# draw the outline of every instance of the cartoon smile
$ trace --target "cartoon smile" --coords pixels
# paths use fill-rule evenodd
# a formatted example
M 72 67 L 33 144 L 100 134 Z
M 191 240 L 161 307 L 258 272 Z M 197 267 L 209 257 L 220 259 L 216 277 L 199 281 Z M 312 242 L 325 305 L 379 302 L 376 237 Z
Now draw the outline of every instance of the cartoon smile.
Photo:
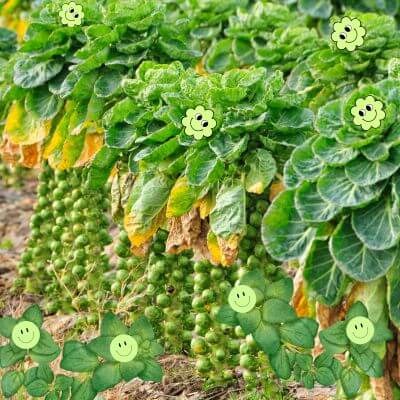
M 129 346 L 129 352 L 125 354 L 123 354 L 118 350 L 116 350 L 116 353 L 122 357 L 127 357 L 131 354 L 132 350 L 132 346 Z
M 193 117 L 190 121 L 190 125 L 193 130 L 197 132 L 200 132 L 204 129 L 197 129 L 192 125 Z
M 21 342 L 25 344 L 28 344 L 32 342 L 34 337 L 33 331 L 32 334 L 29 340 L 23 340 L 22 337 L 26 338 L 24 337 L 26 336 L 22 333 L 24 332 L 21 332 L 24 336 L 21 337 L 21 336 L 18 337 Z
M 233 288 L 230 293 L 228 297 L 228 301 L 231 308 L 235 311 L 239 313 L 246 313 L 251 311 L 255 307 L 256 303 L 256 294 L 254 290 L 250 287 L 246 285 L 238 285 Z
M 366 333 L 362 336 L 356 335 L 353 331 L 353 336 L 358 339 L 363 339 L 367 337 L 368 335 L 368 326 L 366 329 Z

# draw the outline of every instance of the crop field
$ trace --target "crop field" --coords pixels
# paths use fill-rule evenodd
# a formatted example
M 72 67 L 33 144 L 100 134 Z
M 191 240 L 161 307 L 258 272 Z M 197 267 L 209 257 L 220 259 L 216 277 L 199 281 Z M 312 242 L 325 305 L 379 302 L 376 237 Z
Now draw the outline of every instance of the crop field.
M 0 400 L 348 400 L 400 400 L 400 0 L 0 0 Z

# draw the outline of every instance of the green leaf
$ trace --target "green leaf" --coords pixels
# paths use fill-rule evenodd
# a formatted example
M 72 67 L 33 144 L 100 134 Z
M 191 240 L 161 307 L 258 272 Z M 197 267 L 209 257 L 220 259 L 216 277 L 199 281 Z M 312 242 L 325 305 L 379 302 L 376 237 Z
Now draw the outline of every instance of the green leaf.
M 9 344 L 4 346 L 0 346 L 0 367 L 2 368 L 6 368 L 13 365 L 19 361 L 23 360 L 25 357 L 27 353 L 25 350 L 21 350 Z
M 362 380 L 360 375 L 355 369 L 351 368 L 346 368 L 348 369 L 343 369 L 340 376 L 340 382 L 344 392 L 345 393 L 347 397 L 351 398 L 357 395 L 359 392 L 361 386 Z
M 336 132 L 341 128 L 342 124 L 341 118 L 342 110 L 342 101 L 339 99 L 327 103 L 323 106 L 319 108 L 316 118 L 315 124 L 316 128 L 321 135 L 328 138 L 334 138 Z
M 146 381 L 161 382 L 163 375 L 163 371 L 160 365 L 160 364 L 155 361 L 150 359 L 145 359 L 147 360 L 144 360 L 145 369 L 141 372 L 139 373 L 138 377 L 144 381 Z
M 60 349 L 54 341 L 50 334 L 46 331 L 40 329 L 40 339 L 37 345 L 31 350 L 30 350 L 29 354 L 33 361 L 40 363 L 47 363 L 52 361 L 57 358 L 60 353 Z
M 153 328 L 150 322 L 146 317 L 142 316 L 140 316 L 131 326 L 129 330 L 129 334 L 132 336 L 137 335 L 146 340 L 154 340 L 155 338 Z
M 19 86 L 26 89 L 33 88 L 40 86 L 55 76 L 62 70 L 63 66 L 63 62 L 53 60 L 43 61 L 39 62 L 29 58 L 17 61 L 14 67 L 14 83 Z
M 43 120 L 49 120 L 55 117 L 60 110 L 64 102 L 57 96 L 49 92 L 46 86 L 42 86 L 29 91 L 27 96 L 25 100 L 25 107 L 27 111 L 32 113 L 36 118 Z
M 1 335 L 7 338 L 11 338 L 13 328 L 17 323 L 17 322 L 14 318 L 7 316 L 0 318 L 0 335 Z
M 343 207 L 348 207 L 363 206 L 374 199 L 380 194 L 381 186 L 377 185 L 365 186 L 360 186 L 349 180 L 343 168 L 328 168 L 321 176 L 318 180 L 317 185 L 317 189 L 322 198 L 328 202 Z
M 236 67 L 238 64 L 233 55 L 232 48 L 232 39 L 224 39 L 222 40 L 216 41 L 214 45 L 210 47 L 207 54 L 205 66 L 208 72 L 221 72 L 229 70 Z
M 191 155 L 187 158 L 187 165 L 185 173 L 188 179 L 189 184 L 194 185 L 200 186 L 206 184 L 211 184 L 215 182 L 223 175 L 224 169 L 224 165 L 207 146 L 201 150 L 197 150 L 193 151 Z
M 329 250 L 329 245 L 327 241 L 315 241 L 307 257 L 303 273 L 304 278 L 307 283 L 307 287 L 317 294 L 317 300 L 327 305 L 332 306 L 338 303 L 341 297 L 345 283 L 345 276 L 335 262 Z
M 269 151 L 262 149 L 258 149 L 247 157 L 245 161 L 245 166 L 250 170 L 246 175 L 245 181 L 245 185 L 247 192 L 251 193 L 262 194 L 269 185 L 273 179 L 277 171 L 276 163 L 272 155 Z
M 345 171 L 348 178 L 356 185 L 364 186 L 371 185 L 388 178 L 396 172 L 400 166 L 400 146 L 396 146 L 390 151 L 390 155 L 388 159 L 383 161 L 370 161 L 363 156 L 360 156 L 353 160 L 345 166 Z
M 137 136 L 137 128 L 133 125 L 128 124 L 124 123 L 119 123 L 110 127 L 105 130 L 105 142 L 108 147 L 115 149 L 127 149 L 131 147 Z
M 304 221 L 313 222 L 325 222 L 332 219 L 341 211 L 341 207 L 325 200 L 321 196 L 318 191 L 315 183 L 308 182 L 304 181 L 296 191 L 295 198 L 295 204 L 297 210 Z
M 222 324 L 230 325 L 231 326 L 235 326 L 239 325 L 239 322 L 236 316 L 236 312 L 227 304 L 223 304 L 220 308 L 216 316 L 216 320 Z
M 94 92 L 96 96 L 103 98 L 107 98 L 112 96 L 120 89 L 120 85 L 122 78 L 119 72 L 114 70 L 108 70 L 107 73 L 101 75 L 97 80 L 94 86 Z
M 33 323 L 38 327 L 40 328 L 42 326 L 43 322 L 43 318 L 42 313 L 39 306 L 35 304 L 26 309 L 21 318 L 21 319 L 29 321 Z
M 291 368 L 288 355 L 284 347 L 282 345 L 279 350 L 274 354 L 270 356 L 270 360 L 271 366 L 274 371 L 279 378 L 284 379 L 289 379 L 291 375 Z
M 316 375 L 316 380 L 323 386 L 331 386 L 335 384 L 336 380 L 336 378 L 334 374 L 329 368 L 325 367 L 319 367 L 321 368 L 317 368 Z
M 40 364 L 38 367 L 37 373 L 37 377 L 42 380 L 46 382 L 47 384 L 51 384 L 52 383 L 54 379 L 54 375 L 50 367 L 46 364 Z
M 224 183 L 218 192 L 216 199 L 216 203 L 210 215 L 210 225 L 211 229 L 216 235 L 226 239 L 228 239 L 235 235 L 242 237 L 246 231 L 246 196 L 244 188 L 242 184 L 239 180 L 234 180 L 236 181 Z
M 269 299 L 264 303 L 263 308 L 263 312 L 262 319 L 268 323 L 277 324 L 291 322 L 297 319 L 296 313 L 293 308 L 286 302 L 282 300 L 278 299 Z
M 97 393 L 93 387 L 92 382 L 92 380 L 87 380 L 81 383 L 78 380 L 78 385 L 74 386 L 72 392 L 71 400 L 94 400 L 97 394 Z
M 265 352 L 269 356 L 276 353 L 279 349 L 281 344 L 279 332 L 277 328 L 272 325 L 264 323 L 262 320 L 258 327 L 252 334 L 253 337 L 256 343 L 260 346 L 261 350 Z
M 128 382 L 135 378 L 139 376 L 140 373 L 144 370 L 145 366 L 145 365 L 142 361 L 134 360 L 133 361 L 126 363 L 121 363 L 120 368 L 121 374 L 123 379 L 127 382 Z
M 358 155 L 358 151 L 349 147 L 343 145 L 339 143 L 335 140 L 321 136 L 312 144 L 312 149 L 315 155 L 322 160 L 325 164 L 333 166 L 341 166 L 346 164 L 350 161 L 354 159 Z
M 255 308 L 249 312 L 245 313 L 238 313 L 237 316 L 238 321 L 245 334 L 250 334 L 257 330 L 258 327 L 261 321 L 261 313 L 259 309 Z
M 319 158 L 315 156 L 312 150 L 312 144 L 315 139 L 311 138 L 303 144 L 297 147 L 293 152 L 291 156 L 291 162 L 292 166 L 297 174 L 301 176 L 303 179 L 312 180 L 316 179 L 320 174 L 324 166 L 323 162 Z
M 113 363 L 107 362 L 100 365 L 94 371 L 92 380 L 93 382 L 93 387 L 97 392 L 101 392 L 114 387 L 120 382 L 121 382 L 122 378 L 120 371 L 120 363 Z
M 1 379 L 1 386 L 2 392 L 5 398 L 8 398 L 13 396 L 16 394 L 23 384 L 24 380 L 24 373 L 20 371 L 9 371 L 5 373 Z
M 32 382 L 28 385 L 26 387 L 28 394 L 33 397 L 41 397 L 45 395 L 49 390 L 49 386 L 48 385 L 44 380 L 38 379 Z
M 394 267 L 390 269 L 387 275 L 387 285 L 388 287 L 387 292 L 387 296 L 388 300 L 387 300 L 389 311 L 390 318 L 391 320 L 397 328 L 400 328 L 400 272 L 399 265 L 395 265 Z
M 158 146 L 153 147 L 146 147 L 144 150 L 146 153 L 142 155 L 138 153 L 134 159 L 136 161 L 143 160 L 149 163 L 159 163 L 163 161 L 174 154 L 177 150 L 181 148 L 177 137 L 175 137 L 170 139 L 164 143 Z
M 386 160 L 389 156 L 389 147 L 387 144 L 378 142 L 379 143 L 373 143 L 369 145 L 362 147 L 361 150 L 362 153 L 368 160 L 373 161 L 381 161 Z
M 266 288 L 267 281 L 266 281 L 264 272 L 260 269 L 258 268 L 247 272 L 240 278 L 239 283 L 241 285 L 245 285 L 249 286 L 254 289 L 254 288 L 259 289 L 259 291 L 263 292 L 267 289 Z
M 122 322 L 118 317 L 110 312 L 108 312 L 104 317 L 102 321 L 100 329 L 101 335 L 102 336 L 115 336 L 113 337 L 123 334 L 128 334 L 128 329 Z
M 111 149 L 107 147 L 103 147 L 96 155 L 94 159 L 91 164 L 88 175 L 88 184 L 91 189 L 95 190 L 104 187 L 115 164 L 119 157 L 119 150 Z
M 293 345 L 308 349 L 312 349 L 314 346 L 314 336 L 306 329 L 304 329 L 304 324 L 300 319 L 295 321 L 286 323 L 280 326 L 280 333 L 283 341 L 287 342 Z
M 99 362 L 96 355 L 92 352 L 90 347 L 84 344 L 77 341 L 69 341 L 64 344 L 63 352 L 63 356 L 61 362 L 61 367 L 66 370 L 74 372 L 91 372 L 98 366 Z
M 66 390 L 71 387 L 73 382 L 73 378 L 63 375 L 57 375 L 55 381 L 54 389 L 57 391 L 62 391 Z
M 346 335 L 346 322 L 342 321 L 335 324 L 329 328 L 323 330 L 319 333 L 319 337 L 324 348 L 327 353 L 334 354 L 343 353 L 347 349 L 349 344 L 348 339 Z
M 230 135 L 222 134 L 218 134 L 213 136 L 209 142 L 209 146 L 217 156 L 217 157 L 226 162 L 231 162 L 239 158 L 242 153 L 246 150 L 248 142 L 249 136 L 245 135 L 239 140 L 234 140 Z
M 365 282 L 374 280 L 386 274 L 394 263 L 398 252 L 397 247 L 380 251 L 370 249 L 359 240 L 352 227 L 349 218 L 342 221 L 337 227 L 330 240 L 330 251 L 336 263 L 343 272 L 358 281 Z
M 293 290 L 293 280 L 290 278 L 286 278 L 273 282 L 267 283 L 266 288 L 264 293 L 266 298 L 271 298 L 280 299 L 288 303 L 292 300 Z
M 394 246 L 398 243 L 400 235 L 400 216 L 389 196 L 373 204 L 353 212 L 351 221 L 354 231 L 360 240 L 369 248 L 375 250 L 383 250 L 388 249 Z
M 291 190 L 280 193 L 274 200 L 263 219 L 261 232 L 263 242 L 271 256 L 280 261 L 300 258 L 309 248 L 316 234 L 316 228 L 310 227 L 307 223 L 303 222 L 295 207 L 295 191 Z
M 351 356 L 359 368 L 363 371 L 369 376 L 374 377 L 381 377 L 383 374 L 383 366 L 381 361 L 378 357 L 373 351 L 368 348 L 361 346 L 351 346 L 350 351 Z

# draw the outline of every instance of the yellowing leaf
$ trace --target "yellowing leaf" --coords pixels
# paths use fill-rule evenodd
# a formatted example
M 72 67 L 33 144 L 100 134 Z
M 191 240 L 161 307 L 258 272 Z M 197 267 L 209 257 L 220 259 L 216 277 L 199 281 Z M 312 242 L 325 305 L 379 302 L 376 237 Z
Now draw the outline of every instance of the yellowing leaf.
M 28 145 L 37 143 L 46 138 L 50 131 L 51 125 L 51 121 L 41 121 L 34 118 L 31 114 L 26 112 L 22 103 L 18 102 L 14 102 L 11 106 L 5 123 L 4 132 L 14 144 Z
M 20 164 L 25 167 L 30 168 L 34 168 L 39 166 L 41 161 L 41 145 L 37 143 L 38 144 L 34 144 L 25 146 L 21 146 L 21 155 Z
M 18 42 L 22 42 L 29 25 L 28 21 L 24 19 L 18 19 L 16 25 L 15 30 L 17 34 L 17 36 Z
M 204 59 L 201 59 L 197 64 L 195 67 L 195 70 L 199 75 L 206 76 L 210 74 L 204 69 Z
M 210 262 L 211 261 L 214 264 L 222 264 L 222 253 L 218 243 L 217 236 L 211 231 L 210 230 L 207 236 L 207 243 L 211 258 Z
M 166 216 L 167 218 L 178 217 L 190 211 L 190 210 L 197 199 L 198 189 L 193 187 L 188 184 L 187 176 L 183 176 L 178 178 L 174 186 L 171 191 L 168 201 L 167 205 Z
M 211 211 L 214 206 L 214 199 L 211 193 L 209 192 L 208 194 L 196 202 L 195 207 L 199 208 L 200 215 L 201 219 L 206 219 L 211 212 Z
M 57 169 L 64 170 L 73 167 L 78 159 L 83 149 L 85 140 L 85 134 L 84 132 L 79 135 L 68 135 L 63 145 L 61 153 L 61 159 L 58 165 L 57 164 Z
M 130 213 L 124 216 L 124 226 L 130 240 L 132 247 L 140 247 L 150 240 L 157 231 L 163 224 L 165 219 L 164 216 L 164 209 L 155 218 L 150 226 L 148 226 L 146 230 L 143 230 L 142 224 L 135 214 Z
M 96 154 L 102 147 L 104 142 L 103 138 L 103 134 L 86 134 L 84 144 L 79 159 L 75 163 L 74 167 L 80 167 L 85 165 L 93 159 Z
M 271 184 L 270 188 L 269 197 L 270 202 L 272 202 L 277 195 L 282 192 L 285 188 L 283 182 L 279 181 L 279 182 Z

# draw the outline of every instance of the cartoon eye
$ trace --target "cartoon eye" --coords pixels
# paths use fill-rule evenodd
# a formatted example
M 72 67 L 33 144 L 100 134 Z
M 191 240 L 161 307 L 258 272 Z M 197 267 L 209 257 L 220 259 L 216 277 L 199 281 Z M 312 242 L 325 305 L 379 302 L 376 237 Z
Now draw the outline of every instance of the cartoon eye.
M 206 121 L 205 120 L 202 124 L 202 127 L 205 128 L 210 124 Z
M 29 331 L 29 329 L 27 327 L 26 330 L 27 334 Z
M 79 18 L 79 15 L 77 14 L 75 14 L 75 18 Z
M 20 331 L 22 335 L 24 333 L 22 329 Z
M 368 104 L 366 106 L 366 110 L 368 111 L 372 111 L 373 107 L 372 105 Z
M 346 34 L 342 32 L 343 33 L 340 33 L 339 37 L 341 40 L 345 40 L 347 36 L 346 35 Z
M 356 324 L 355 327 L 356 331 L 358 328 Z
M 245 297 L 245 293 L 243 292 L 242 291 L 243 297 Z
M 363 328 L 363 324 L 361 322 L 360 326 L 361 324 L 361 328 Z
M 202 115 L 200 114 L 196 114 L 196 120 L 200 121 L 201 119 L 202 121 Z
M 71 8 L 70 11 L 71 15 L 72 14 L 75 12 L 74 8 Z
M 127 346 L 126 340 L 125 342 L 124 340 L 124 345 Z
M 120 342 L 119 345 L 120 349 L 122 347 Z
M 360 110 L 359 113 L 360 116 L 363 117 L 365 116 L 365 114 L 364 110 Z
M 352 26 L 347 26 L 349 25 L 345 26 L 344 30 L 347 32 L 350 32 L 352 28 L 350 27 Z
M 237 298 L 240 298 L 239 293 L 237 293 Z

